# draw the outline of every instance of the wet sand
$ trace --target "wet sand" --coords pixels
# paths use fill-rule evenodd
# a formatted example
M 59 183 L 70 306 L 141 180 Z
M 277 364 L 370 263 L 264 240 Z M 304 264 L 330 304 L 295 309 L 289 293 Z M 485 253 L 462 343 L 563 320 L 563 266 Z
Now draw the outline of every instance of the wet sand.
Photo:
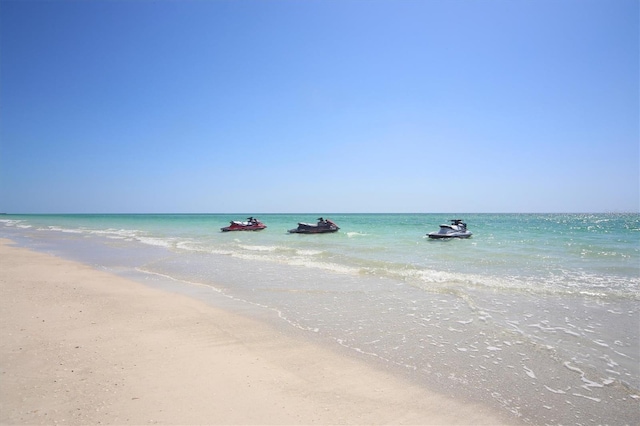
M 363 362 L 280 332 L 264 324 L 215 308 L 197 300 L 150 287 L 82 264 L 12 246 L 8 240 L 0 240 L 0 424 L 379 424 L 496 425 L 516 422 L 488 409 L 435 393 Z

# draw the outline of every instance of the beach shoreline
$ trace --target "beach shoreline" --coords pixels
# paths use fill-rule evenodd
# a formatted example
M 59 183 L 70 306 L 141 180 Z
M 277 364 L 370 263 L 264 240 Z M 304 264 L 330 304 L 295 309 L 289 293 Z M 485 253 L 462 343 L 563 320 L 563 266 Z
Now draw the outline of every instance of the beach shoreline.
M 343 356 L 313 343 L 287 335 L 265 324 L 214 307 L 194 299 L 155 288 L 75 262 L 14 246 L 3 238 L 0 242 L 0 424 L 402 424 L 517 424 L 518 420 L 486 407 L 441 395 L 351 357 Z

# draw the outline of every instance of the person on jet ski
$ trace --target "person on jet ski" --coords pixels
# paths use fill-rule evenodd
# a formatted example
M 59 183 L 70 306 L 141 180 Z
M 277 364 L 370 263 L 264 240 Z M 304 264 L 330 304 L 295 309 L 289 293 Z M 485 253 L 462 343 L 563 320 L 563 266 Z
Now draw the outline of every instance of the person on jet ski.
M 463 221 L 459 219 L 455 219 L 452 224 L 455 225 L 459 226 L 463 229 L 466 229 L 467 226 L 466 223 L 462 222 Z

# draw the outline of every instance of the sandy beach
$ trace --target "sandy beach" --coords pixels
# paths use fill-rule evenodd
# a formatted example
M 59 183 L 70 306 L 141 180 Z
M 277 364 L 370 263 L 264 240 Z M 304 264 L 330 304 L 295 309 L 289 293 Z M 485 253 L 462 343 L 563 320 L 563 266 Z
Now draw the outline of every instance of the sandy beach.
M 503 424 L 513 422 L 485 409 L 428 391 L 362 362 L 283 334 L 263 324 L 212 307 L 199 301 L 153 288 L 74 262 L 12 246 L 9 240 L 0 240 L 0 424 L 11 424 Z

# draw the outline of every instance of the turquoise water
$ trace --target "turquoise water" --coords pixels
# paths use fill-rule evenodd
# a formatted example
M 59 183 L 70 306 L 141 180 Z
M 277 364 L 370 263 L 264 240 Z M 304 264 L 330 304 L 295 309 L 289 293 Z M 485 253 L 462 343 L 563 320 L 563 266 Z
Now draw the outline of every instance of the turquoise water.
M 258 232 L 219 232 L 231 220 L 245 219 L 247 215 L 86 215 L 0 216 L 0 234 L 28 247 L 76 259 L 153 284 L 160 281 L 212 303 L 248 314 L 405 374 L 421 384 L 498 407 L 522 421 L 534 424 L 577 423 L 636 423 L 640 398 L 640 214 L 407 214 L 322 214 L 342 227 L 336 234 L 306 235 L 286 233 L 299 222 L 314 222 L 318 214 L 266 214 L 257 216 L 268 228 Z M 465 240 L 430 240 L 425 235 L 459 215 L 475 235 Z

